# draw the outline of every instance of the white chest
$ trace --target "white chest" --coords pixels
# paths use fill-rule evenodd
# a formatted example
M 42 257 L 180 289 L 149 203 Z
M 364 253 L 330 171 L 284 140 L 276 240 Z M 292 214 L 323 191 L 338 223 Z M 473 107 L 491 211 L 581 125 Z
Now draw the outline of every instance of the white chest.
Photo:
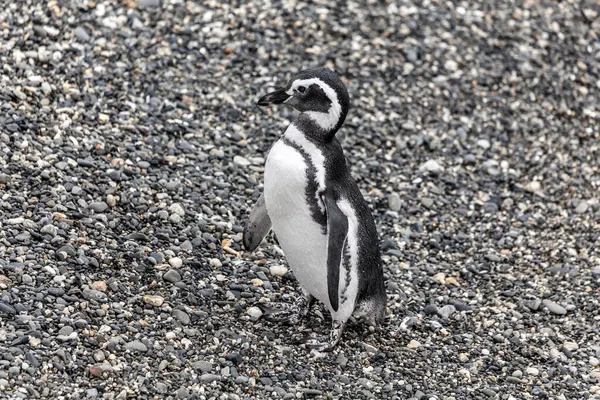
M 322 233 L 321 226 L 313 220 L 307 199 L 307 191 L 308 181 L 306 160 L 297 150 L 280 140 L 273 147 L 270 152 L 266 163 L 264 196 L 268 214 L 272 222 L 273 229 L 292 269 L 301 286 L 307 290 L 318 299 L 328 305 L 327 284 L 327 236 Z

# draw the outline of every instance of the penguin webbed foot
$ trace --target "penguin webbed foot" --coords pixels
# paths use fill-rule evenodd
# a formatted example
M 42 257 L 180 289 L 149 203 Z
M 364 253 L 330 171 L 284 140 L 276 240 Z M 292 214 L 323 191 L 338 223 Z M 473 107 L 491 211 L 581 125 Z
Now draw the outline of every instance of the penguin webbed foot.
M 346 323 L 346 321 L 335 321 L 335 319 L 332 323 L 332 328 L 330 334 L 329 341 L 324 342 L 320 342 L 315 339 L 311 339 L 305 342 L 306 346 L 312 350 L 310 351 L 323 352 L 327 352 L 332 351 L 340 340 L 342 336 Z
M 307 316 L 314 301 L 314 297 L 309 294 L 305 293 L 295 304 L 283 303 L 278 303 L 275 305 L 268 305 L 264 303 L 260 303 L 256 305 L 263 311 L 263 318 L 270 322 L 277 323 L 281 323 L 289 325 L 295 325 L 299 323 Z
M 270 322 L 277 323 L 294 324 L 296 322 L 298 311 L 296 306 L 284 303 L 273 305 L 267 305 L 263 303 L 259 303 L 256 307 L 260 308 L 263 313 L 262 317 L 266 320 Z

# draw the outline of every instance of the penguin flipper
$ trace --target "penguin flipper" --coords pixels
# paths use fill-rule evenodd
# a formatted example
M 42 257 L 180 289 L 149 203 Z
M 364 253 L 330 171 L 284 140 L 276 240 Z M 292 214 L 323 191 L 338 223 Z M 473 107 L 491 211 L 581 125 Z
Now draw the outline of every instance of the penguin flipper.
M 324 201 L 326 209 L 328 241 L 327 268 L 327 277 L 328 293 L 331 306 L 334 311 L 337 311 L 339 306 L 339 287 L 340 267 L 344 246 L 348 232 L 348 218 L 338 206 L 336 201 L 331 193 L 325 193 L 324 197 Z
M 262 193 L 251 212 L 243 233 L 243 244 L 246 249 L 251 252 L 257 248 L 271 229 L 272 225 L 270 218 L 268 215 L 263 194 Z

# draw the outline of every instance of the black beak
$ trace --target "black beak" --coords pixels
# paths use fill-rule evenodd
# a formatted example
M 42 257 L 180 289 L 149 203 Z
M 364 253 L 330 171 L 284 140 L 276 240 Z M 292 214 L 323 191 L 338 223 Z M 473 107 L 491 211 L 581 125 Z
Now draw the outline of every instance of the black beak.
M 291 96 L 286 93 L 285 88 L 281 88 L 265 95 L 259 99 L 257 104 L 260 106 L 267 106 L 273 104 L 281 104 L 288 100 Z

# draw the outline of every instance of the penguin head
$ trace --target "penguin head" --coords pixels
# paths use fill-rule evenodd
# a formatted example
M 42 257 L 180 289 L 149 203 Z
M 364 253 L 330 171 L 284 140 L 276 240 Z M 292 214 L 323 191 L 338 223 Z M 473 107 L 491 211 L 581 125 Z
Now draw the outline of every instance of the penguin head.
M 349 108 L 349 94 L 343 82 L 333 71 L 327 68 L 321 68 L 299 72 L 285 86 L 263 96 L 258 101 L 258 106 L 267 106 L 273 104 L 282 104 L 290 106 L 301 112 L 300 118 L 309 118 L 320 130 L 333 135 L 343 124 Z

